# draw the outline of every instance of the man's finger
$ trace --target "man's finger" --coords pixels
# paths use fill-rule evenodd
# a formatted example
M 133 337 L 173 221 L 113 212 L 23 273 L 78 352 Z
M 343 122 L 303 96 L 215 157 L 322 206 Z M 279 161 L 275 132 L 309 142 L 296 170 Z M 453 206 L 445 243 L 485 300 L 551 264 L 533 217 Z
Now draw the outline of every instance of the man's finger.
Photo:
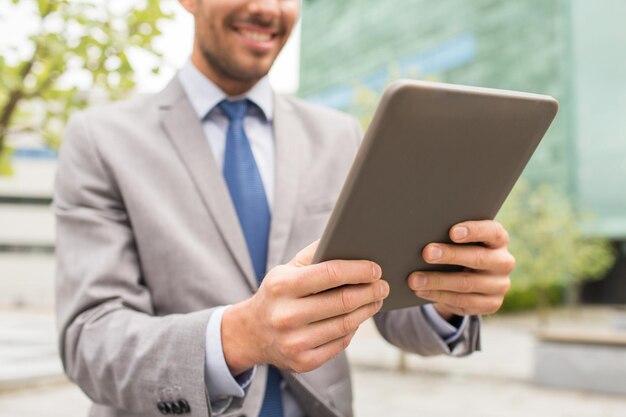
M 490 220 L 483 221 L 469 221 L 460 223 L 452 227 L 449 234 L 453 242 L 460 243 L 482 243 L 486 246 L 492 248 L 498 248 L 508 245 L 509 241 L 508 231 L 498 222 Z
M 332 260 L 298 269 L 296 274 L 289 280 L 290 290 L 291 294 L 302 297 L 314 294 L 344 285 L 355 284 L 364 284 L 373 282 L 380 279 L 382 274 L 381 268 L 377 264 L 370 261 L 360 260 L 356 261 L 338 260 Z
M 474 245 L 468 245 L 442 244 L 428 244 L 424 249 L 422 255 L 425 261 L 431 264 L 440 264 L 457 265 L 477 270 L 481 270 L 506 274 L 510 273 L 513 269 L 515 265 L 515 259 L 507 250 L 496 250 Z
M 476 294 L 463 294 L 454 292 L 442 291 L 430 291 L 417 291 L 416 294 L 419 297 L 433 302 L 445 304 L 453 307 L 456 311 L 463 312 L 463 315 L 469 315 L 492 314 L 498 311 L 502 304 L 503 297 L 499 296 L 488 296 Z
M 298 307 L 301 325 L 316 322 L 350 313 L 362 307 L 382 300 L 388 296 L 389 292 L 389 284 L 385 281 L 380 280 L 369 284 L 346 285 L 296 300 Z
M 311 264 L 313 258 L 319 244 L 319 240 L 317 240 L 298 252 L 290 262 L 291 266 L 302 267 L 307 266 Z
M 307 351 L 301 356 L 298 369 L 292 369 L 297 372 L 307 372 L 318 368 L 344 350 L 348 347 L 354 335 L 354 332 L 327 343 L 314 349 Z
M 461 293 L 494 294 L 505 294 L 510 287 L 510 280 L 508 276 L 499 276 L 479 275 L 473 272 L 416 272 L 410 275 L 408 281 L 409 286 L 413 291 L 436 290 L 440 290 Z
M 382 302 L 378 303 L 371 303 L 363 306 L 347 314 L 319 321 L 308 326 L 306 332 L 312 347 L 318 347 L 332 341 L 351 333 L 355 332 L 360 325 L 379 311 L 382 306 Z

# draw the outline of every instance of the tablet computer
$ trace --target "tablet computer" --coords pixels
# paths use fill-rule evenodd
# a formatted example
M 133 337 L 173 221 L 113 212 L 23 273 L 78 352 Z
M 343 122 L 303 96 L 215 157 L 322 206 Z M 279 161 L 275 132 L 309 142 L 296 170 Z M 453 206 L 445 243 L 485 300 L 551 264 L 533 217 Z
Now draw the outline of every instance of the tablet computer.
M 378 263 L 390 285 L 390 293 L 383 306 L 382 311 L 420 305 L 429 302 L 418 298 L 408 286 L 407 278 L 413 271 L 452 270 L 460 267 L 427 264 L 421 256 L 423 248 L 430 242 L 450 242 L 448 233 L 451 226 L 461 221 L 493 219 L 496 215 L 557 113 L 558 103 L 554 98 L 543 95 L 400 79 L 386 89 L 363 140 L 322 236 L 313 262 L 335 259 L 367 259 Z

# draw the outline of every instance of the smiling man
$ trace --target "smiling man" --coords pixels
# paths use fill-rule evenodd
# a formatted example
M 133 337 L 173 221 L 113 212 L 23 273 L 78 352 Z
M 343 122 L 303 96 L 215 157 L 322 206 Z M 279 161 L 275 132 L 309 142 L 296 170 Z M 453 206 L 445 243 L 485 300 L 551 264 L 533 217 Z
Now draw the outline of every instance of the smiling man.
M 378 312 L 389 291 L 379 266 L 371 262 L 337 260 L 310 265 L 317 244 L 308 244 L 319 237 L 359 144 L 361 132 L 356 120 L 346 115 L 272 93 L 266 75 L 298 19 L 300 5 L 298 0 L 179 0 L 196 19 L 192 58 L 161 93 L 78 113 L 69 124 L 60 157 L 54 204 L 57 217 L 58 311 L 61 356 L 68 376 L 94 401 L 92 416 L 146 416 L 172 414 L 279 417 L 352 416 L 352 398 L 348 364 L 344 353 L 359 325 L 372 316 L 383 337 L 397 347 L 424 355 L 467 355 L 479 347 L 479 314 L 496 312 L 508 289 L 513 260 L 507 249 L 507 232 L 492 221 L 468 221 L 451 229 L 451 240 L 464 245 L 430 244 L 422 254 L 428 262 L 465 266 L 460 273 L 416 273 L 407 278 L 409 289 L 435 302 L 431 305 L 384 313 Z

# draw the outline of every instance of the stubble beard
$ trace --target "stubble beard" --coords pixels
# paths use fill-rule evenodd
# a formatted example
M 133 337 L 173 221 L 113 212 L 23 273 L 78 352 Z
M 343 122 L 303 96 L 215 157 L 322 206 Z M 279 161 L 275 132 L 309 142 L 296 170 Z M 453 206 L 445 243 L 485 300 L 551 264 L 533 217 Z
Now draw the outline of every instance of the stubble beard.
M 261 62 L 246 68 L 244 63 L 239 63 L 226 47 L 220 44 L 219 36 L 206 36 L 210 34 L 217 35 L 220 31 L 216 22 L 209 21 L 206 27 L 208 33 L 201 33 L 198 41 L 200 51 L 204 61 L 209 68 L 215 72 L 218 77 L 241 83 L 252 84 L 267 75 L 277 56 L 275 56 L 268 67 L 264 68 Z M 250 17 L 249 22 L 261 26 L 271 26 L 271 23 L 261 21 Z M 232 17 L 222 24 L 227 28 L 233 25 Z M 206 43 L 212 40 L 216 42 L 211 45 Z M 258 59 L 262 60 L 262 55 L 259 53 Z
M 252 83 L 264 77 L 269 72 L 269 68 L 266 70 L 255 68 L 248 69 L 244 68 L 228 55 L 228 51 L 212 51 L 204 45 L 201 45 L 200 47 L 203 58 L 205 62 L 218 76 L 235 81 L 245 83 Z

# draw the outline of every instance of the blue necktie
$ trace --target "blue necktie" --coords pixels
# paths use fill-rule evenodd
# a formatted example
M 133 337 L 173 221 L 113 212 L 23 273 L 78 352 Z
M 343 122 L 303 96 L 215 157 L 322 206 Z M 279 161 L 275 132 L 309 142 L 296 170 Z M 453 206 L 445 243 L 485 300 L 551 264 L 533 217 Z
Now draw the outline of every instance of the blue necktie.
M 262 180 L 247 137 L 244 128 L 244 118 L 247 112 L 249 103 L 246 99 L 239 101 L 223 101 L 218 105 L 230 121 L 227 132 L 224 161 L 223 174 L 239 219 L 253 265 L 257 280 L 260 284 L 266 271 L 269 232 L 271 216 Z M 268 372 L 265 396 L 259 417 L 283 417 L 282 401 L 280 387 L 281 377 L 276 368 L 269 366 Z

